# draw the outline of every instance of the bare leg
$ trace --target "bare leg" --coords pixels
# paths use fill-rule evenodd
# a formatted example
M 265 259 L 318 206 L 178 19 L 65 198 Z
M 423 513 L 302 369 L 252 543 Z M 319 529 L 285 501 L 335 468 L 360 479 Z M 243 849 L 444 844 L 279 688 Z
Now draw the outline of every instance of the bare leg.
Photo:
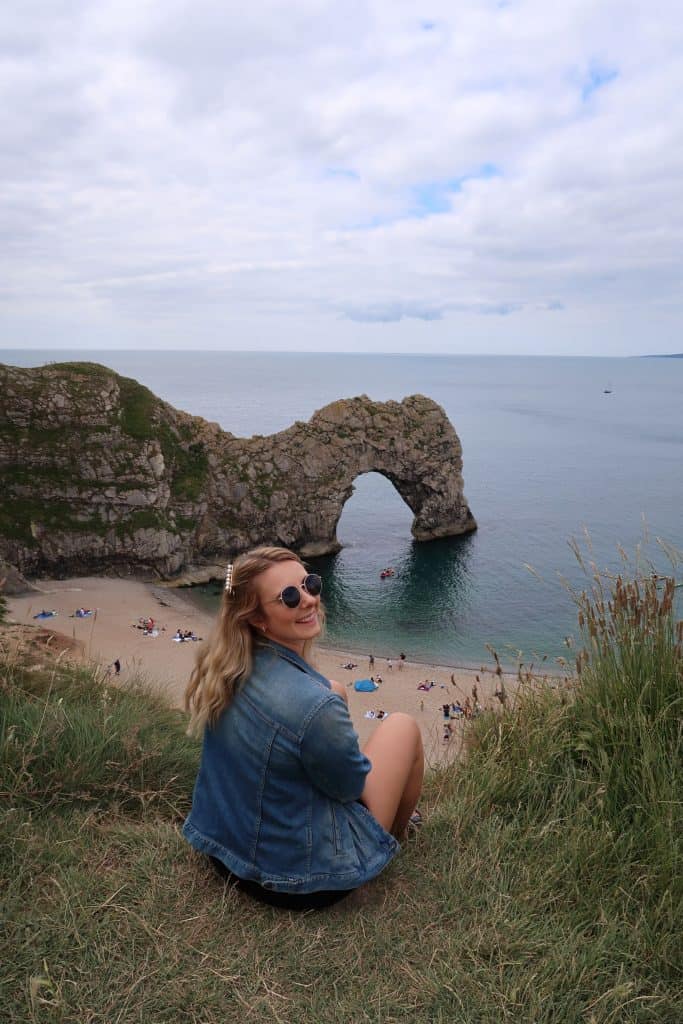
M 363 751 L 372 763 L 372 768 L 367 777 L 361 800 L 381 825 L 399 839 L 404 837 L 410 817 L 416 806 L 421 793 L 424 771 L 424 754 L 420 730 L 414 719 L 405 713 L 393 712 L 386 720 L 381 722 L 365 746 Z

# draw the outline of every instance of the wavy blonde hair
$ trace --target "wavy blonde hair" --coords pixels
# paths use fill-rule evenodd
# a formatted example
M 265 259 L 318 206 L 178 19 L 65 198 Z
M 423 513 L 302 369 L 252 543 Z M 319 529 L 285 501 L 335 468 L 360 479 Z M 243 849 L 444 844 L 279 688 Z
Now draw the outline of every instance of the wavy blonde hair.
M 207 725 L 212 727 L 233 698 L 237 688 L 251 673 L 254 643 L 258 636 L 250 621 L 259 610 L 259 601 L 253 581 L 274 564 L 286 561 L 295 561 L 305 568 L 304 564 L 298 556 L 284 547 L 260 546 L 236 558 L 233 565 L 232 593 L 223 592 L 217 621 L 210 637 L 200 650 L 185 693 L 184 707 L 191 715 L 188 733 L 198 737 Z M 304 657 L 307 659 L 314 642 L 310 640 L 304 644 Z M 321 622 L 324 615 L 321 607 Z

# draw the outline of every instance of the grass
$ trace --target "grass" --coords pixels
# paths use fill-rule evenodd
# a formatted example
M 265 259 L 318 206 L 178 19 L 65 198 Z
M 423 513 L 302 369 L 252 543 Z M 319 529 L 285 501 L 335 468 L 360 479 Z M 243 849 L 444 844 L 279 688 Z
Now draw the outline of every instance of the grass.
M 143 441 L 153 439 L 156 435 L 158 414 L 161 402 L 150 390 L 133 379 L 116 375 L 120 397 L 120 424 L 123 432 L 134 439 Z
M 172 468 L 170 484 L 173 497 L 179 500 L 196 501 L 201 496 L 208 474 L 208 457 L 201 441 L 193 440 L 194 434 L 190 424 L 181 423 L 176 431 L 171 427 L 163 410 L 163 403 L 148 389 L 134 380 L 117 375 L 121 402 L 120 425 L 125 434 L 137 440 L 158 440 L 164 455 L 167 466 Z
M 673 612 L 672 584 L 651 577 L 634 584 L 617 580 L 612 595 L 584 594 L 578 602 L 586 641 L 574 691 L 549 692 L 528 681 L 515 703 L 472 724 L 466 764 L 432 771 L 426 784 L 423 831 L 380 878 L 332 910 L 300 916 L 254 904 L 221 883 L 180 837 L 198 759 L 198 746 L 185 736 L 183 718 L 140 689 L 109 688 L 98 674 L 29 652 L 5 655 L 0 692 L 2 717 L 0 797 L 3 925 L 0 954 L 0 1020 L 11 1022 L 202 1022 L 285 1021 L 291 1024 L 428 1022 L 570 1024 L 678 1024 L 683 1018 L 681 975 L 681 711 L 683 640 Z
M 208 456 L 203 442 L 195 436 L 196 428 L 135 380 L 120 376 L 97 364 L 74 362 L 23 372 L 25 386 L 37 400 L 50 390 L 55 371 L 61 373 L 71 400 L 78 408 L 78 397 L 85 391 L 92 391 L 94 382 L 104 386 L 114 380 L 119 384 L 120 404 L 116 417 L 110 417 L 110 422 L 87 427 L 88 451 L 97 453 L 104 443 L 114 463 L 120 485 L 127 489 L 150 486 L 150 478 L 134 479 L 140 472 L 138 457 L 140 442 L 158 441 L 163 454 L 173 501 L 184 503 L 198 501 L 204 492 L 209 472 Z M 3 478 L 5 489 L 0 498 L 0 533 L 31 548 L 37 547 L 33 532 L 36 525 L 52 534 L 66 532 L 105 534 L 111 526 L 95 513 L 79 519 L 69 501 L 54 499 L 47 503 L 30 496 L 35 492 L 62 493 L 70 487 L 83 491 L 82 470 L 74 469 L 73 440 L 62 427 L 47 428 L 37 421 L 20 428 L 5 420 L 0 431 L 11 448 L 48 448 L 54 455 L 49 465 L 27 467 L 19 463 L 5 467 Z M 139 526 L 134 520 L 117 523 L 118 536 L 131 535 Z M 85 491 L 96 491 L 111 486 L 111 480 L 89 479 L 85 485 Z M 143 527 L 174 529 L 172 523 L 152 522 L 149 516 Z M 7 375 L 0 366 L 0 382 Z M 118 422 L 123 440 L 114 429 Z

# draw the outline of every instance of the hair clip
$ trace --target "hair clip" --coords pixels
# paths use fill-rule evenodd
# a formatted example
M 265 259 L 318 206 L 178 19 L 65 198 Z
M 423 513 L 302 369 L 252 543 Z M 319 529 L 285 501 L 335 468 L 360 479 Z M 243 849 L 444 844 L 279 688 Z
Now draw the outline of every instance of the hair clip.
M 232 581 L 233 569 L 233 564 L 229 563 L 226 570 L 225 583 L 225 590 L 228 595 L 232 595 L 233 593 Z

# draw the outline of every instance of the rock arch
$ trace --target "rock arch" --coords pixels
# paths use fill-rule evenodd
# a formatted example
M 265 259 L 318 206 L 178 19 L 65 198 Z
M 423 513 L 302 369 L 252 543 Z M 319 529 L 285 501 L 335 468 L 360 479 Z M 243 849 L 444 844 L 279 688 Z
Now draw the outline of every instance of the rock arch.
M 388 479 L 413 513 L 412 536 L 421 541 L 473 531 L 477 527 L 463 493 L 461 444 L 443 409 L 430 399 L 416 394 L 398 402 L 374 402 L 366 396 L 340 400 L 317 411 L 307 423 L 298 423 L 278 434 L 262 439 L 251 453 L 257 481 L 268 481 L 274 518 L 264 526 L 263 536 L 275 536 L 278 541 L 309 556 L 339 550 L 336 529 L 345 503 L 353 493 L 353 481 L 363 473 L 376 472 Z
M 0 366 L 0 556 L 26 573 L 49 572 L 64 575 L 87 571 L 149 570 L 191 582 L 218 574 L 227 557 L 258 543 L 279 543 L 307 555 L 338 551 L 337 524 L 358 475 L 374 471 L 386 477 L 413 512 L 412 534 L 419 541 L 469 532 L 477 528 L 463 493 L 461 444 L 443 409 L 426 396 L 414 395 L 400 401 L 376 402 L 365 396 L 335 401 L 309 418 L 271 436 L 237 437 L 202 419 L 176 410 L 141 385 L 95 363 L 71 363 L 28 369 Z

